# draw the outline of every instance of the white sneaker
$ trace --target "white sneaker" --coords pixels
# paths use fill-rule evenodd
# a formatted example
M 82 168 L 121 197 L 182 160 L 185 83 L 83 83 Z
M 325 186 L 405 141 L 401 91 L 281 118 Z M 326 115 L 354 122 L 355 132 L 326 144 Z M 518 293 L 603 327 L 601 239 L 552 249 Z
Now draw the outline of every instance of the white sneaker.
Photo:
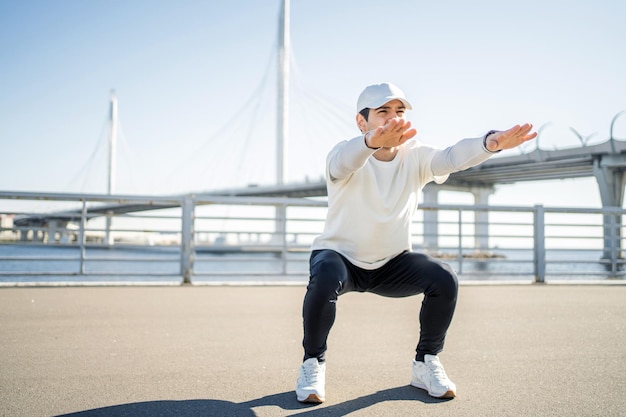
M 456 386 L 447 376 L 438 356 L 425 354 L 424 362 L 413 361 L 411 385 L 423 389 L 427 391 L 430 396 L 438 398 L 454 398 L 456 395 Z
M 301 366 L 296 389 L 297 400 L 301 402 L 314 403 L 321 403 L 325 401 L 325 363 L 319 363 L 316 358 L 308 358 Z

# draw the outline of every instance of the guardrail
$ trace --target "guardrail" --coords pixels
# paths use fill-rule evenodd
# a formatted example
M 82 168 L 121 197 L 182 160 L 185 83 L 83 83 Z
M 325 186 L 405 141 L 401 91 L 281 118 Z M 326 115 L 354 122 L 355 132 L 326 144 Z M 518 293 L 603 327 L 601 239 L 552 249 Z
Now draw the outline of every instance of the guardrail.
M 0 282 L 5 284 L 58 282 L 69 283 L 176 283 L 306 282 L 308 274 L 308 255 L 311 242 L 322 230 L 326 211 L 326 201 L 306 199 L 251 197 L 220 197 L 196 195 L 170 196 L 138 196 L 83 194 L 0 192 Z M 446 260 L 456 269 L 461 280 L 522 280 L 541 282 L 563 279 L 623 279 L 625 274 L 622 253 L 622 220 L 626 211 L 620 208 L 603 209 L 450 205 L 421 205 L 415 215 L 412 239 L 414 248 Z

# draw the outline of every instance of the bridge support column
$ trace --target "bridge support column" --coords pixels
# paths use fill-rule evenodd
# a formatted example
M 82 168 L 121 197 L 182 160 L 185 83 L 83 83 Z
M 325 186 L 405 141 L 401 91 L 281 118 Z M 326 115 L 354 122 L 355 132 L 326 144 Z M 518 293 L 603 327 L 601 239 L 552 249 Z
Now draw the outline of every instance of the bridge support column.
M 70 240 L 68 228 L 68 222 L 63 220 L 53 219 L 48 222 L 47 226 L 47 230 L 41 232 L 44 234 L 43 241 L 49 244 L 62 243 L 68 243 Z
M 622 208 L 624 197 L 624 189 L 626 181 L 626 173 L 619 167 L 621 163 L 612 156 L 608 156 L 594 161 L 593 172 L 598 184 L 603 207 L 613 207 Z M 622 257 L 621 240 L 621 216 L 606 213 L 603 217 L 603 231 L 604 241 L 603 258 L 614 260 Z
M 47 232 L 46 230 L 47 239 L 47 243 L 49 244 L 53 244 L 57 242 L 56 237 L 57 231 L 59 228 L 58 221 L 56 220 L 50 220 L 48 223 Z
M 438 210 L 424 210 L 424 248 L 430 250 L 438 250 Z M 475 231 L 474 244 L 476 250 L 486 250 L 489 246 L 489 215 L 487 211 L 476 211 L 474 219 L 474 229 Z M 495 191 L 493 186 L 452 187 L 444 187 L 448 189 L 461 192 L 471 192 L 474 198 L 474 205 L 488 206 L 489 202 L 489 196 Z M 438 204 L 438 192 L 443 188 L 433 185 L 429 185 L 423 188 L 424 203 L 428 205 L 434 205 Z
M 482 251 L 489 249 L 489 215 L 488 211 L 475 211 L 475 216 L 474 220 L 475 224 L 475 241 L 474 245 L 476 250 Z M 494 188 L 491 186 L 487 186 L 483 187 L 472 187 L 471 191 L 474 197 L 474 205 L 488 206 L 489 202 L 489 196 L 494 193 Z

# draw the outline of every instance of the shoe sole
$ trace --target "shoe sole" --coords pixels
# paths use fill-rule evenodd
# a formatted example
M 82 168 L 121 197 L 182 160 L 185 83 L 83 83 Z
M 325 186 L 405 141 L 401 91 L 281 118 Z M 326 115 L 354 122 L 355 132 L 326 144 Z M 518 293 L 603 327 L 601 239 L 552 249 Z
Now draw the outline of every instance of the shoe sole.
M 430 392 L 425 385 L 411 382 L 411 385 L 417 388 L 427 391 L 427 392 L 430 396 L 434 398 L 445 399 L 451 399 L 456 397 L 456 392 L 452 390 L 449 390 L 442 395 L 440 396 L 435 395 Z
M 312 393 L 307 398 L 303 399 L 298 398 L 298 401 L 302 403 L 318 403 L 316 404 L 322 403 L 326 400 L 325 399 L 320 397 L 316 394 Z

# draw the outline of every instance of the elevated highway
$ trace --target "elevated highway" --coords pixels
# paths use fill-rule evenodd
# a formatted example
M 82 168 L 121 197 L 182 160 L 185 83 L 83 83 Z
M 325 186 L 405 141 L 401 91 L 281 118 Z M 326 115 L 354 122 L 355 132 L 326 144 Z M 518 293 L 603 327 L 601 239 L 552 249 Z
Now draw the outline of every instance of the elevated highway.
M 526 154 L 500 157 L 496 156 L 476 167 L 452 174 L 446 183 L 441 185 L 432 184 L 427 187 L 426 193 L 444 189 L 472 190 L 481 189 L 491 189 L 494 185 L 520 182 L 589 177 L 595 177 L 598 183 L 604 206 L 621 206 L 623 202 L 624 174 L 626 167 L 626 141 L 609 140 L 603 143 L 591 146 L 550 151 L 538 149 Z M 326 195 L 326 186 L 324 180 L 315 182 L 295 183 L 278 186 L 257 186 L 209 191 L 197 194 L 228 196 L 320 197 Z
M 550 151 L 538 149 L 526 154 L 507 156 L 496 156 L 476 167 L 452 174 L 444 185 L 430 184 L 424 188 L 424 204 L 436 204 L 438 192 L 444 190 L 466 191 L 473 193 L 476 205 L 488 205 L 488 199 L 496 184 L 588 177 L 596 177 L 603 207 L 622 207 L 626 176 L 626 141 L 610 140 L 596 145 Z M 230 197 L 287 197 L 292 198 L 323 197 L 327 195 L 325 180 L 320 181 L 267 186 L 252 186 L 201 192 L 191 194 L 152 199 L 148 197 L 111 203 L 104 203 L 75 210 L 26 216 L 15 220 L 15 225 L 23 228 L 34 227 L 66 227 L 68 222 L 75 222 L 83 216 L 89 218 L 175 207 L 180 207 L 183 201 L 195 196 Z M 615 224 L 621 225 L 621 219 L 607 214 L 604 220 L 606 254 L 621 247 L 621 227 L 615 228 Z M 433 242 L 426 243 L 436 245 L 438 220 L 436 210 L 425 212 L 425 235 L 432 236 Z M 478 234 L 488 236 L 488 222 L 487 213 L 476 212 L 476 225 Z
M 444 185 L 430 184 L 426 187 L 425 194 L 431 194 L 443 189 L 453 189 L 471 192 L 482 189 L 491 190 L 495 184 L 507 184 L 520 182 L 587 177 L 595 177 L 598 183 L 603 206 L 623 206 L 624 174 L 626 170 L 626 141 L 610 140 L 603 143 L 591 146 L 550 151 L 538 149 L 526 154 L 498 157 L 494 157 L 480 165 L 451 175 Z M 282 185 L 252 186 L 203 191 L 192 194 L 208 196 L 226 196 L 291 197 L 295 198 L 314 197 L 322 197 L 327 195 L 325 181 L 321 178 L 319 181 L 290 183 Z M 148 197 L 142 202 L 105 204 L 87 208 L 90 215 L 119 214 L 178 206 L 178 202 L 182 196 L 172 196 L 171 202 L 153 201 Z M 54 218 L 55 214 L 50 213 L 34 217 L 24 218 L 19 221 L 24 225 L 36 222 L 43 223 L 47 219 Z M 56 214 L 63 219 L 73 215 L 80 215 L 80 211 L 68 211 Z

